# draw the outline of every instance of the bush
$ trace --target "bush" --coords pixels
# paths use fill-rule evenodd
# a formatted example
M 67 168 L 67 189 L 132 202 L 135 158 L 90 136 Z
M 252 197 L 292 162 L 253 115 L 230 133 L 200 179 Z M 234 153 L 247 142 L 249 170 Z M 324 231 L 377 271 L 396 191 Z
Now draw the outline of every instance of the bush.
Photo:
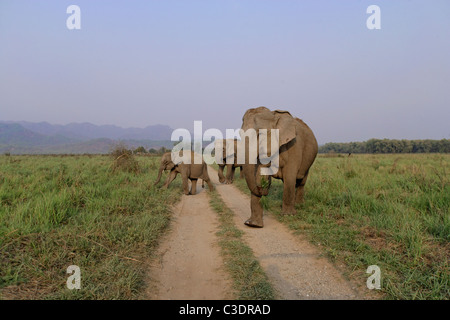
M 146 149 L 142 146 L 140 146 L 134 150 L 134 153 L 137 154 L 141 153 L 143 154 L 147 153 Z
M 140 167 L 138 161 L 134 157 L 132 151 L 127 148 L 124 144 L 120 143 L 113 147 L 112 151 L 110 153 L 113 159 L 112 169 L 113 171 L 120 170 L 131 173 L 136 173 L 140 172 Z

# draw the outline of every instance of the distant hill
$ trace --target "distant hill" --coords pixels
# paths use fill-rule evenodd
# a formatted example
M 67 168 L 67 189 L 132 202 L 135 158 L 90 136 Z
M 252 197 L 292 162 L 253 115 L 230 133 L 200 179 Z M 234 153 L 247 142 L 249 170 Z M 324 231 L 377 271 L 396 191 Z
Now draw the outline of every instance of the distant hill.
M 149 126 L 145 128 L 123 128 L 112 125 L 103 125 L 99 126 L 89 123 L 73 123 L 66 125 L 55 125 L 44 122 L 37 123 L 27 122 L 12 122 L 0 121 L 0 153 L 25 154 L 98 153 L 106 153 L 110 151 L 111 147 L 120 141 L 132 148 L 143 146 L 147 149 L 152 148 L 158 149 L 161 147 L 171 148 L 174 143 L 170 141 L 172 130 L 169 126 L 161 125 Z
M 22 121 L 16 122 L 25 128 L 34 132 L 49 136 L 59 135 L 70 138 L 82 140 L 105 138 L 116 140 L 123 139 L 148 140 L 170 140 L 173 129 L 165 125 L 158 125 L 148 126 L 144 128 L 124 128 L 113 125 L 96 125 L 89 123 L 72 123 L 65 125 L 55 125 L 44 122 L 35 123 L 29 122 Z
M 20 125 L 15 123 L 10 124 L 0 123 L 0 144 L 8 144 L 20 146 L 46 145 L 50 145 L 68 143 L 75 141 L 70 138 L 56 134 L 51 136 L 47 136 L 27 129 Z

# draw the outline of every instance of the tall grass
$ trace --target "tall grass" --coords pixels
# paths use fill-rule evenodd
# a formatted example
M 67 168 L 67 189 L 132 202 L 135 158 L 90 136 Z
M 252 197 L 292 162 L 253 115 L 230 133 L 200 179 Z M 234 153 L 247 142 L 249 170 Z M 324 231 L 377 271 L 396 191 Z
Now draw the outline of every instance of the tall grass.
M 144 286 L 144 276 L 146 259 L 151 256 L 160 236 L 170 221 L 169 206 L 177 200 L 180 194 L 178 187 L 163 190 L 151 187 L 156 177 L 159 158 L 143 157 L 139 159 L 141 172 L 131 173 L 119 170 L 111 171 L 111 158 L 103 156 L 48 157 L 44 156 L 11 156 L 0 158 L 0 293 L 3 299 L 123 299 L 138 298 Z M 78 265 L 81 270 L 81 290 L 70 290 L 66 288 L 67 272 L 68 265 Z
M 307 235 L 311 241 L 324 250 L 328 256 L 348 266 L 349 275 L 358 278 L 363 284 L 367 276 L 365 272 L 369 265 L 379 265 L 382 273 L 382 292 L 387 299 L 450 299 L 450 270 L 449 266 L 450 250 L 450 183 L 449 174 L 450 155 L 434 154 L 416 154 L 414 155 L 356 155 L 341 157 L 319 156 L 311 169 L 306 188 L 305 203 L 297 206 L 297 216 L 280 216 L 283 186 L 279 180 L 273 180 L 270 193 L 265 200 L 265 206 L 281 221 L 297 232 Z M 243 191 L 249 192 L 244 180 L 237 180 L 237 184 Z

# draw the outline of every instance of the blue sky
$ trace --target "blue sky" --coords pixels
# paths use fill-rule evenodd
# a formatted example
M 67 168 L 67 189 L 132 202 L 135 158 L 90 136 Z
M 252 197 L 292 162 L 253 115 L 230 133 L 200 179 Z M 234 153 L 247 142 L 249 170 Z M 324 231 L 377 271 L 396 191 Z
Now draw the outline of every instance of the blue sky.
M 203 120 L 203 128 L 239 128 L 246 109 L 259 106 L 287 110 L 310 125 L 321 144 L 331 141 L 361 141 L 373 138 L 437 139 L 450 138 L 450 6 L 449 0 L 413 1 L 361 1 L 238 0 L 90 1 L 46 1 L 0 0 L 0 120 L 47 121 L 51 123 L 90 122 L 97 124 L 113 124 L 125 127 L 142 127 L 154 124 L 166 124 L 174 128 L 193 128 L 193 120 Z M 81 8 L 81 30 L 67 30 L 66 25 L 66 8 L 73 3 Z M 381 30 L 366 29 L 367 7 L 376 3 L 381 9 Z

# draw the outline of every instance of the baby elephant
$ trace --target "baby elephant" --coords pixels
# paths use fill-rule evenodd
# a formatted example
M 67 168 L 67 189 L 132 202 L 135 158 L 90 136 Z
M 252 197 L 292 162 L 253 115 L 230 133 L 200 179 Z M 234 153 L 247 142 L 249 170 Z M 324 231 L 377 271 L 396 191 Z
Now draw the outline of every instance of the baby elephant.
M 207 169 L 207 165 L 202 158 L 202 164 L 194 164 L 194 152 L 191 152 L 191 159 L 192 164 L 186 164 L 182 162 L 176 164 L 172 161 L 171 156 L 171 152 L 168 152 L 163 155 L 161 159 L 159 171 L 157 179 L 154 184 L 154 186 L 158 184 L 161 178 L 162 172 L 165 170 L 170 170 L 170 173 L 166 181 L 163 186 L 163 188 L 167 188 L 171 182 L 175 179 L 178 173 L 180 173 L 182 177 L 183 190 L 186 195 L 190 194 L 195 195 L 196 193 L 197 180 L 202 178 L 202 187 L 204 187 L 204 182 L 207 183 L 210 190 L 214 190 L 214 187 L 211 182 L 208 173 Z M 189 193 L 189 188 L 188 179 L 192 182 L 191 190 Z

